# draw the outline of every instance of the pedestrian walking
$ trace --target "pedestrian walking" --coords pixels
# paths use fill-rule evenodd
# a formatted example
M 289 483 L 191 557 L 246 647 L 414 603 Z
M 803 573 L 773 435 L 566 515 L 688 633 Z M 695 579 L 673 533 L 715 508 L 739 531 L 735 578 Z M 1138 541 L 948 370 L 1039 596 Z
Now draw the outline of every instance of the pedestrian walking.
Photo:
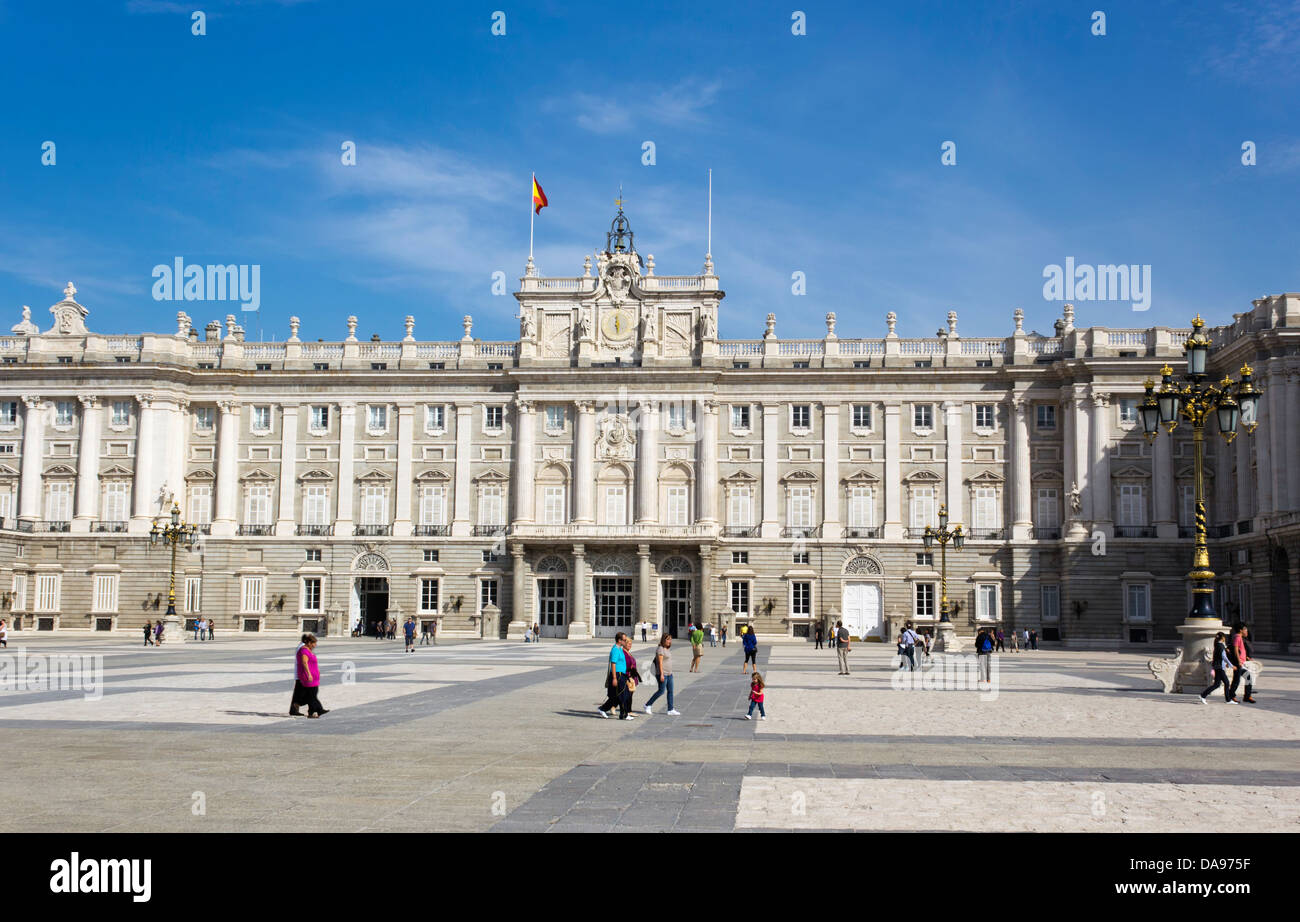
M 643 643 L 647 641 L 647 636 L 648 626 L 647 622 L 642 621 L 640 626 L 642 639 Z
M 215 640 L 215 618 L 208 618 L 207 625 L 208 623 L 208 633 L 210 642 Z
M 995 650 L 998 652 L 1005 652 L 1005 637 L 1003 629 L 999 627 L 996 631 L 996 641 Z
M 637 662 L 631 651 L 633 640 L 632 635 L 627 635 L 624 640 L 624 650 L 627 667 L 627 676 L 623 689 L 620 710 L 620 715 L 630 717 L 633 704 L 633 698 L 635 691 L 639 684 L 640 677 Z
M 147 621 L 143 625 L 144 646 L 148 646 L 153 645 L 152 634 L 153 636 L 153 625 Z
M 742 673 L 747 672 L 751 664 L 756 669 L 757 638 L 752 625 L 748 625 L 741 628 L 742 634 L 742 644 L 744 651 L 744 659 L 742 669 Z
M 412 616 L 409 616 L 403 626 L 405 641 L 405 652 L 413 653 L 415 649 L 415 641 L 416 625 Z
M 1208 696 L 1216 689 L 1222 686 L 1226 704 L 1237 703 L 1232 693 L 1228 673 L 1228 669 L 1231 664 L 1227 649 L 1227 644 L 1224 632 L 1219 632 L 1215 635 L 1211 657 L 1211 665 L 1214 679 L 1214 683 L 1203 691 L 1199 697 L 1200 704 L 1206 704 Z
M 193 631 L 194 639 L 196 642 L 200 640 L 201 624 L 201 619 L 195 619 L 193 622 Z
M 1018 631 L 1013 630 L 1010 632 L 1011 646 L 1011 652 L 1019 652 L 1019 644 L 1018 639 L 1019 635 Z
M 751 720 L 754 709 L 756 705 L 760 712 L 760 719 L 765 721 L 764 696 L 765 685 L 761 675 L 755 671 L 752 676 L 750 693 L 749 698 L 750 702 L 748 711 L 745 717 L 746 720 Z
M 534 643 L 540 643 L 541 637 L 540 629 L 539 624 L 535 622 L 532 628 L 532 630 L 534 637 Z
M 728 631 L 727 624 L 724 622 L 721 626 L 720 632 L 721 638 L 721 646 L 725 649 L 727 639 Z
M 1023 629 L 1023 635 L 1024 649 L 1029 652 L 1030 649 L 1030 633 L 1028 629 Z
M 823 640 L 824 632 L 821 624 L 817 624 L 814 631 L 815 645 L 815 649 L 823 649 Z
M 849 675 L 848 654 L 851 650 L 849 630 L 843 626 L 842 621 L 836 621 L 835 638 L 840 675 Z
M 602 718 L 608 719 L 612 716 L 608 713 L 612 708 L 621 704 L 622 694 L 627 676 L 627 663 L 623 642 L 626 638 L 626 633 L 618 632 L 609 654 L 604 682 L 608 694 L 604 703 L 598 706 L 597 711 Z M 630 719 L 631 715 L 620 712 L 620 719 Z
M 428 645 L 431 640 L 431 625 L 433 621 L 425 620 L 421 622 L 421 634 L 420 645 Z
M 673 716 L 681 716 L 674 706 L 674 692 L 671 657 L 672 637 L 665 633 L 661 638 L 655 652 L 654 665 L 654 672 L 658 686 L 657 690 L 646 702 L 644 710 L 646 714 L 652 714 L 652 704 L 666 693 L 667 697 L 667 714 Z
M 991 657 L 994 650 L 995 641 L 987 628 L 981 628 L 975 640 L 978 670 L 977 672 L 978 680 L 991 685 Z
M 164 625 L 161 620 L 157 620 L 155 626 L 154 630 L 155 646 L 161 646 L 164 639 Z
M 1240 621 L 1234 625 L 1228 645 L 1228 658 L 1234 669 L 1230 697 L 1235 702 L 1239 685 L 1244 677 L 1245 683 L 1245 697 L 1241 700 L 1245 703 L 1256 703 L 1253 693 L 1252 679 L 1247 664 L 1251 658 L 1247 644 L 1248 628 Z
M 1032 629 L 1030 632 L 1031 648 L 1036 651 L 1038 650 L 1039 636 L 1037 629 Z
M 314 651 L 318 641 L 314 633 L 308 632 L 302 635 L 300 645 L 295 653 L 295 665 L 296 681 L 289 711 L 289 716 L 302 716 L 299 706 L 306 704 L 308 708 L 307 717 L 318 718 L 329 711 L 322 706 L 318 696 L 320 680 L 319 666 Z
M 711 624 L 708 627 L 708 637 L 710 644 L 710 646 L 716 648 L 717 644 L 717 632 L 715 627 Z
M 0 618 L 0 647 L 7 648 L 7 641 L 8 629 L 6 621 Z
M 702 656 L 703 638 L 704 638 L 703 631 L 700 625 L 696 622 L 691 631 L 689 637 L 692 647 L 692 663 L 689 671 L 694 672 L 698 672 Z
M 905 623 L 904 630 L 901 635 L 902 651 L 909 664 L 909 670 L 914 672 L 917 667 L 915 657 L 915 647 L 918 641 L 918 636 L 914 630 L 911 621 Z

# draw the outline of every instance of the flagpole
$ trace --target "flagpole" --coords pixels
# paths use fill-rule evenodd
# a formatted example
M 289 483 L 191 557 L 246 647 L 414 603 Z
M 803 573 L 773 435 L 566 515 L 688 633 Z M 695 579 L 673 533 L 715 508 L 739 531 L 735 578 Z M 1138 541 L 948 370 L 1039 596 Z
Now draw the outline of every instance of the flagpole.
M 533 191 L 535 188 L 535 171 L 532 175 L 532 184 L 530 188 L 529 205 L 530 203 L 530 240 L 529 261 L 531 264 L 533 257 L 533 236 L 535 213 L 536 213 L 535 204 L 533 200 Z

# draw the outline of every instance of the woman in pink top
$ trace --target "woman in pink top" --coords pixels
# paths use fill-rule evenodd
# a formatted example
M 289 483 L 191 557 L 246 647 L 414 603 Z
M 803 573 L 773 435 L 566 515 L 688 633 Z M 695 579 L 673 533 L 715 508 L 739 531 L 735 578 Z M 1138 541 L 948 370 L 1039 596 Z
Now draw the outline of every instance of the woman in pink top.
M 317 638 L 312 632 L 302 634 L 302 642 L 295 654 L 296 682 L 289 712 L 290 716 L 302 716 L 299 706 L 305 703 L 308 707 L 307 717 L 316 718 L 329 711 L 321 705 L 318 696 L 320 673 L 314 650 L 317 644 Z

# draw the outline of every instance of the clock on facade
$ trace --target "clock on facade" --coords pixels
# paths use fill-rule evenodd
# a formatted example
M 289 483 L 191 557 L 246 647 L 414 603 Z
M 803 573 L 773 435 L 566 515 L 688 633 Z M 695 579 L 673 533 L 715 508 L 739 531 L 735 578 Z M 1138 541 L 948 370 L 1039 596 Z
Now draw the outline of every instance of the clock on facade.
M 602 319 L 601 326 L 604 336 L 608 339 L 614 341 L 621 341 L 629 338 L 635 333 L 635 321 L 632 313 L 625 309 L 616 309 L 606 313 Z

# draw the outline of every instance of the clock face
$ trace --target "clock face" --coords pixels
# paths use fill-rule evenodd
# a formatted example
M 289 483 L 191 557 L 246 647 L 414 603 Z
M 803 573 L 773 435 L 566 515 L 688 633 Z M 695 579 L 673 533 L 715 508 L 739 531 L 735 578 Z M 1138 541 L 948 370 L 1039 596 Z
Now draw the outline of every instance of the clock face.
M 631 337 L 635 331 L 635 322 L 631 312 L 623 309 L 616 309 L 606 313 L 602 320 L 602 331 L 607 339 L 615 341 L 625 340 Z

